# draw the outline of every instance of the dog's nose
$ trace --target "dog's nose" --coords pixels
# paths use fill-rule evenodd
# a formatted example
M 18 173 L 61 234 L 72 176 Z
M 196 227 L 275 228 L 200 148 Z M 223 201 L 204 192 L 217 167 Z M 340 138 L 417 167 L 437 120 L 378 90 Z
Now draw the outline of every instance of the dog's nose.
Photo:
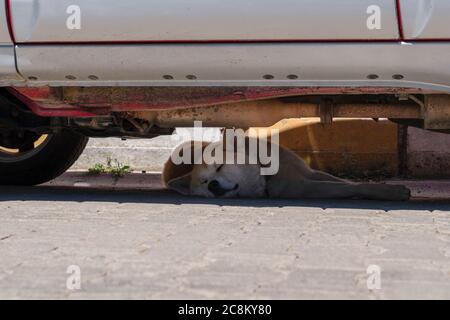
M 212 180 L 214 181 L 209 182 L 208 186 L 208 190 L 211 192 L 215 195 L 219 195 L 224 192 L 220 185 L 220 183 L 216 180 Z
M 237 183 L 234 188 L 230 189 L 226 189 L 222 187 L 220 183 L 216 180 L 212 180 L 214 181 L 209 182 L 208 186 L 208 190 L 216 196 L 223 196 L 228 193 L 228 192 L 237 190 L 239 186 Z

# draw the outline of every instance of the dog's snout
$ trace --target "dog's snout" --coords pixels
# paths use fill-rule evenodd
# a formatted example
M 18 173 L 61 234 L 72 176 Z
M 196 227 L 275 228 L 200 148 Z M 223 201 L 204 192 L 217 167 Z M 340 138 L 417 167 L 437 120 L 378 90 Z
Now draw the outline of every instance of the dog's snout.
M 214 181 L 209 182 L 208 186 L 208 190 L 216 196 L 220 196 L 219 197 L 224 195 L 231 191 L 236 191 L 239 186 L 237 183 L 234 188 L 230 189 L 223 188 L 220 183 L 216 180 L 212 180 Z

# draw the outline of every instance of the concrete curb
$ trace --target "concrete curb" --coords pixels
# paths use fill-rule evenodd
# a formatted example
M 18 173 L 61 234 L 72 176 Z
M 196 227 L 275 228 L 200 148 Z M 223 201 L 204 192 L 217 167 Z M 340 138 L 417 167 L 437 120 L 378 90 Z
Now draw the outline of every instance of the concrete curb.
M 71 171 L 48 183 L 43 186 L 61 187 L 115 190 L 161 191 L 165 190 L 161 180 L 161 173 L 134 173 L 128 174 L 121 178 L 116 178 L 108 174 L 92 175 L 84 171 Z M 406 186 L 411 189 L 413 198 L 417 200 L 431 200 L 450 199 L 450 180 L 428 180 L 424 181 L 412 180 L 389 180 L 385 183 L 396 184 L 401 184 Z

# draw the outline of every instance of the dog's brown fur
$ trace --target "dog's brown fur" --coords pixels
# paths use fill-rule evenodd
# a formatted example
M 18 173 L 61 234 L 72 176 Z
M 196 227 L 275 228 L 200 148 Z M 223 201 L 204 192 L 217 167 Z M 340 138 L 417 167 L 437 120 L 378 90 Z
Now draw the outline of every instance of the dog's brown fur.
M 190 164 L 185 164 L 177 165 L 170 159 L 166 162 L 163 170 L 162 177 L 163 183 L 166 188 L 170 188 L 168 182 L 183 176 L 190 173 L 194 168 L 194 152 L 191 152 L 191 159 Z M 194 141 L 189 141 L 179 146 L 177 149 L 181 149 L 180 156 L 183 156 L 183 150 L 184 145 L 189 146 L 192 151 L 194 148 Z M 210 143 L 202 142 L 203 149 Z

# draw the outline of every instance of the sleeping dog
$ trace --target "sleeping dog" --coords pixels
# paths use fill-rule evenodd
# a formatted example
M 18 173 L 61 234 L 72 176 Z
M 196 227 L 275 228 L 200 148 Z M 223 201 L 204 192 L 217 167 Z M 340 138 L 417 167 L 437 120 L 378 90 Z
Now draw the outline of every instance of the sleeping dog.
M 185 195 L 199 196 L 211 198 L 232 198 L 237 197 L 258 198 L 323 199 L 361 199 L 376 200 L 405 201 L 410 198 L 410 190 L 401 185 L 396 185 L 365 183 L 356 183 L 338 178 L 324 172 L 311 169 L 300 157 L 283 147 L 266 140 L 262 142 L 270 146 L 270 150 L 277 150 L 277 171 L 270 175 L 260 174 L 272 164 L 263 163 L 255 155 L 259 150 L 251 152 L 249 146 L 253 143 L 260 148 L 262 144 L 255 138 L 246 137 L 244 149 L 235 148 L 227 149 L 223 141 L 208 143 L 191 141 L 179 146 L 164 167 L 163 176 L 163 182 L 167 188 Z M 188 163 L 180 163 L 174 160 L 174 156 L 185 156 L 189 153 L 185 159 L 189 159 Z M 217 161 L 205 161 L 204 156 L 207 151 Z M 245 159 L 244 163 L 235 160 L 238 159 Z

